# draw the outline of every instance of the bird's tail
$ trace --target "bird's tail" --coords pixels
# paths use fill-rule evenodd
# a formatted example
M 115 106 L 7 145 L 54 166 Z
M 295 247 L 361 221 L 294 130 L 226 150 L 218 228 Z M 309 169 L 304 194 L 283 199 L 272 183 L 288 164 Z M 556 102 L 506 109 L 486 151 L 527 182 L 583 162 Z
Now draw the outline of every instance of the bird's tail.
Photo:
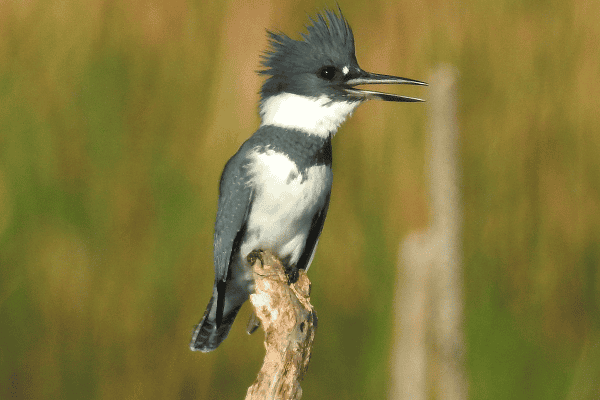
M 209 302 L 204 315 L 202 319 L 195 329 L 190 344 L 190 349 L 193 351 L 209 352 L 216 349 L 227 336 L 241 306 L 240 305 L 227 312 L 227 314 L 222 316 L 219 324 L 217 316 L 220 313 L 212 308 L 218 308 L 218 302 L 214 302 L 216 298 L 214 294 Z

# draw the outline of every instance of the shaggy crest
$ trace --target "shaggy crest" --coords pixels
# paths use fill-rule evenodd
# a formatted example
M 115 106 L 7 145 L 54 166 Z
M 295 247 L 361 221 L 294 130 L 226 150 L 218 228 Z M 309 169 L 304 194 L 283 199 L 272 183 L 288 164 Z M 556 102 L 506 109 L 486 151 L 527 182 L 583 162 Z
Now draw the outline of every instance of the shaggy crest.
M 315 72 L 320 67 L 328 64 L 337 65 L 347 63 L 356 64 L 354 39 L 352 30 L 338 7 L 338 13 L 331 10 L 326 10 L 310 20 L 310 24 L 306 26 L 307 33 L 301 33 L 301 40 L 295 40 L 283 33 L 275 33 L 267 30 L 270 48 L 263 54 L 261 62 L 264 69 L 259 71 L 260 74 L 271 76 L 270 81 L 275 77 L 283 77 L 301 73 Z

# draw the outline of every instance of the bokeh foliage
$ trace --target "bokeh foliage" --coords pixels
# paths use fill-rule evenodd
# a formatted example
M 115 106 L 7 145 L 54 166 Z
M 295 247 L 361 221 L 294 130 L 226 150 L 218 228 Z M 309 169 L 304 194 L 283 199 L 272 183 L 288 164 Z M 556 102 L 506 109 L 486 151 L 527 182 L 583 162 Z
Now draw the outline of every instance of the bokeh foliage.
M 263 353 L 261 334 L 244 335 L 245 309 L 224 346 L 212 354 L 194 354 L 187 347 L 192 328 L 202 315 L 212 287 L 212 238 L 219 174 L 225 162 L 258 125 L 259 53 L 266 48 L 265 28 L 278 29 L 296 37 L 309 15 L 325 5 L 319 2 L 101 1 L 56 1 L 0 2 L 0 398 L 161 398 L 204 399 L 241 398 L 257 373 Z M 456 4 L 434 0 L 388 2 L 376 0 L 364 3 L 339 1 L 355 32 L 358 59 L 364 69 L 425 80 L 430 70 L 441 63 L 453 63 L 459 70 L 462 187 L 464 204 L 465 322 L 470 393 L 473 399 L 593 399 L 600 390 L 600 161 L 600 39 L 600 3 L 591 0 L 559 1 L 472 0 Z M 329 215 L 310 276 L 313 281 L 313 301 L 320 318 L 312 364 L 303 387 L 306 398 L 384 398 L 387 392 L 393 311 L 391 305 L 399 241 L 410 231 L 427 226 L 427 182 L 424 170 L 427 117 L 425 105 L 370 103 L 362 106 L 334 139 L 334 188 Z M 403 94 L 428 97 L 425 88 L 398 88 Z

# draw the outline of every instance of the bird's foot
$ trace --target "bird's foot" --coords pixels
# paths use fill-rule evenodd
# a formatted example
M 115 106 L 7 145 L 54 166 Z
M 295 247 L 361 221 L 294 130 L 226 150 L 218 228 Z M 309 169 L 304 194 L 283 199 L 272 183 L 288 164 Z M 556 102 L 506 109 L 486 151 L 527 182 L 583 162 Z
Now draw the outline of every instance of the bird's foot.
M 295 265 L 291 265 L 293 266 L 284 266 L 285 273 L 287 277 L 288 281 L 288 285 L 290 285 L 298 281 L 299 276 L 299 272 Z
M 247 256 L 247 260 L 250 265 L 254 265 L 256 261 L 256 260 L 260 259 L 262 265 L 263 263 L 264 265 L 264 261 L 262 256 L 263 252 L 261 249 L 257 249 L 250 252 Z
M 295 283 L 299 277 L 299 273 L 298 268 L 294 265 L 289 265 L 289 257 L 283 258 L 285 259 L 280 260 L 284 268 L 285 273 L 287 278 L 288 285 Z M 259 259 L 264 266 L 264 262 L 263 255 L 264 253 L 262 249 L 255 249 L 248 254 L 246 258 L 249 265 L 253 266 Z

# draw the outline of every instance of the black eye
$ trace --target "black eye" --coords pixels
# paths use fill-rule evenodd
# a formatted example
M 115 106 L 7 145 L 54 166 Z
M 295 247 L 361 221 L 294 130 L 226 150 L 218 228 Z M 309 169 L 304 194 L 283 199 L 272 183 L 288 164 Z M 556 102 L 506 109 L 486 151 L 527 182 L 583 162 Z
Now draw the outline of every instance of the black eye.
M 328 80 L 330 81 L 334 79 L 337 70 L 336 67 L 332 66 L 323 66 L 318 72 L 318 76 L 323 79 Z

